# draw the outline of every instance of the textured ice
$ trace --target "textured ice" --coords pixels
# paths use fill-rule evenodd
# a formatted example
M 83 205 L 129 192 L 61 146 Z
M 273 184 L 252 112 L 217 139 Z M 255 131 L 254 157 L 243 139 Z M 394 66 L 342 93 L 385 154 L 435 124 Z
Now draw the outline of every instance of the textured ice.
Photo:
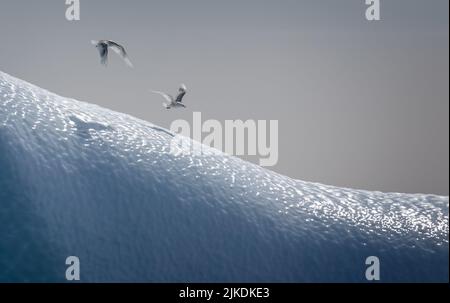
M 448 216 L 449 198 L 440 196 L 417 194 L 384 193 L 342 188 L 295 180 L 195 143 L 195 148 L 203 148 L 203 153 L 173 155 L 170 151 L 171 132 L 142 120 L 90 104 L 59 96 L 0 72 L 0 281 L 65 281 L 65 257 L 75 255 L 81 259 L 81 281 L 218 282 L 317 282 L 338 281 L 365 282 L 366 257 L 374 255 L 381 260 L 381 281 L 448 281 Z

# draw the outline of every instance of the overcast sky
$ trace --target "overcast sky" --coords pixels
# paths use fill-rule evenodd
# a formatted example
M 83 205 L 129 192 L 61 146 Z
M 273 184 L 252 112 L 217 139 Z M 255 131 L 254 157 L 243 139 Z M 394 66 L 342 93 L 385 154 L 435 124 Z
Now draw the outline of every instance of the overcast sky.
M 192 111 L 200 111 L 204 119 L 226 120 L 231 119 L 279 120 L 279 163 L 272 170 L 299 179 L 335 185 L 373 190 L 449 194 L 449 0 L 381 0 L 381 22 L 366 22 L 364 0 L 221 0 L 167 0 L 155 1 L 81 0 L 81 22 L 65 21 L 65 0 L 0 0 L 0 70 L 65 96 L 89 102 L 130 114 L 167 128 L 174 119 L 192 120 Z M 90 39 L 112 39 L 125 45 L 136 68 L 129 70 L 117 56 L 111 57 L 108 68 L 100 66 L 98 55 Z M 186 110 L 163 110 L 160 97 L 148 93 L 149 88 L 174 92 L 183 81 L 190 88 L 185 100 L 188 106 Z

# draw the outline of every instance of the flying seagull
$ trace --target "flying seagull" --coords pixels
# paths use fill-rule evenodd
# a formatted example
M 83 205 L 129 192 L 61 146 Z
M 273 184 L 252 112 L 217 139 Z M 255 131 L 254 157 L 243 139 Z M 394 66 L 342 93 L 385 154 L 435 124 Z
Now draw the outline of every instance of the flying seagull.
M 173 107 L 181 107 L 185 108 L 186 107 L 182 102 L 182 100 L 185 95 L 187 91 L 186 85 L 182 84 L 181 85 L 179 89 L 178 94 L 176 98 L 170 95 L 160 91 L 153 91 L 153 90 L 150 92 L 155 93 L 161 95 L 167 102 L 168 103 L 164 102 L 163 105 L 166 109 L 169 109 Z
M 109 48 L 116 52 L 119 56 L 120 55 L 125 62 L 129 67 L 133 67 L 133 65 L 129 59 L 124 47 L 117 43 L 113 41 L 109 40 L 101 40 L 97 41 L 95 40 L 91 40 L 91 43 L 96 46 L 99 52 L 101 60 L 102 65 L 107 65 L 108 59 L 108 52 Z

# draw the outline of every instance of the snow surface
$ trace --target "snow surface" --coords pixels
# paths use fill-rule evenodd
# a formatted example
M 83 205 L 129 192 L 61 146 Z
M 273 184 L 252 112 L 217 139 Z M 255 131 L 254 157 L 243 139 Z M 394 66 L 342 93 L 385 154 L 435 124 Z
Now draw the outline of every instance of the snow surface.
M 0 72 L 0 281 L 38 281 L 65 282 L 66 256 L 77 255 L 81 262 L 81 281 L 202 282 L 332 282 L 338 281 L 365 282 L 366 258 L 373 255 L 379 257 L 381 264 L 381 281 L 435 281 L 448 282 L 449 264 L 448 226 L 449 198 L 443 196 L 373 192 L 342 188 L 295 180 L 198 144 L 194 148 L 203 148 L 203 155 L 174 155 L 169 152 L 172 133 L 150 123 L 90 104 L 59 96 Z

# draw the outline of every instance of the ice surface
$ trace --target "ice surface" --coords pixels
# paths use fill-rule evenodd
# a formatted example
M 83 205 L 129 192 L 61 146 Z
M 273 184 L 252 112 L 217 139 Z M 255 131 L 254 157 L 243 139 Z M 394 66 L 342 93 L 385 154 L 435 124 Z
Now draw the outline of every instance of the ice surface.
M 448 197 L 431 195 L 387 193 L 348 189 L 294 180 L 231 156 L 219 153 L 197 143 L 194 148 L 203 148 L 203 154 L 175 155 L 169 152 L 172 133 L 145 121 L 90 104 L 62 97 L 0 72 L 0 281 L 65 281 L 65 258 L 74 254 L 81 259 L 81 281 L 218 282 L 321 282 L 338 281 L 365 282 L 366 257 L 376 255 L 381 261 L 381 281 L 448 281 L 448 202 Z

